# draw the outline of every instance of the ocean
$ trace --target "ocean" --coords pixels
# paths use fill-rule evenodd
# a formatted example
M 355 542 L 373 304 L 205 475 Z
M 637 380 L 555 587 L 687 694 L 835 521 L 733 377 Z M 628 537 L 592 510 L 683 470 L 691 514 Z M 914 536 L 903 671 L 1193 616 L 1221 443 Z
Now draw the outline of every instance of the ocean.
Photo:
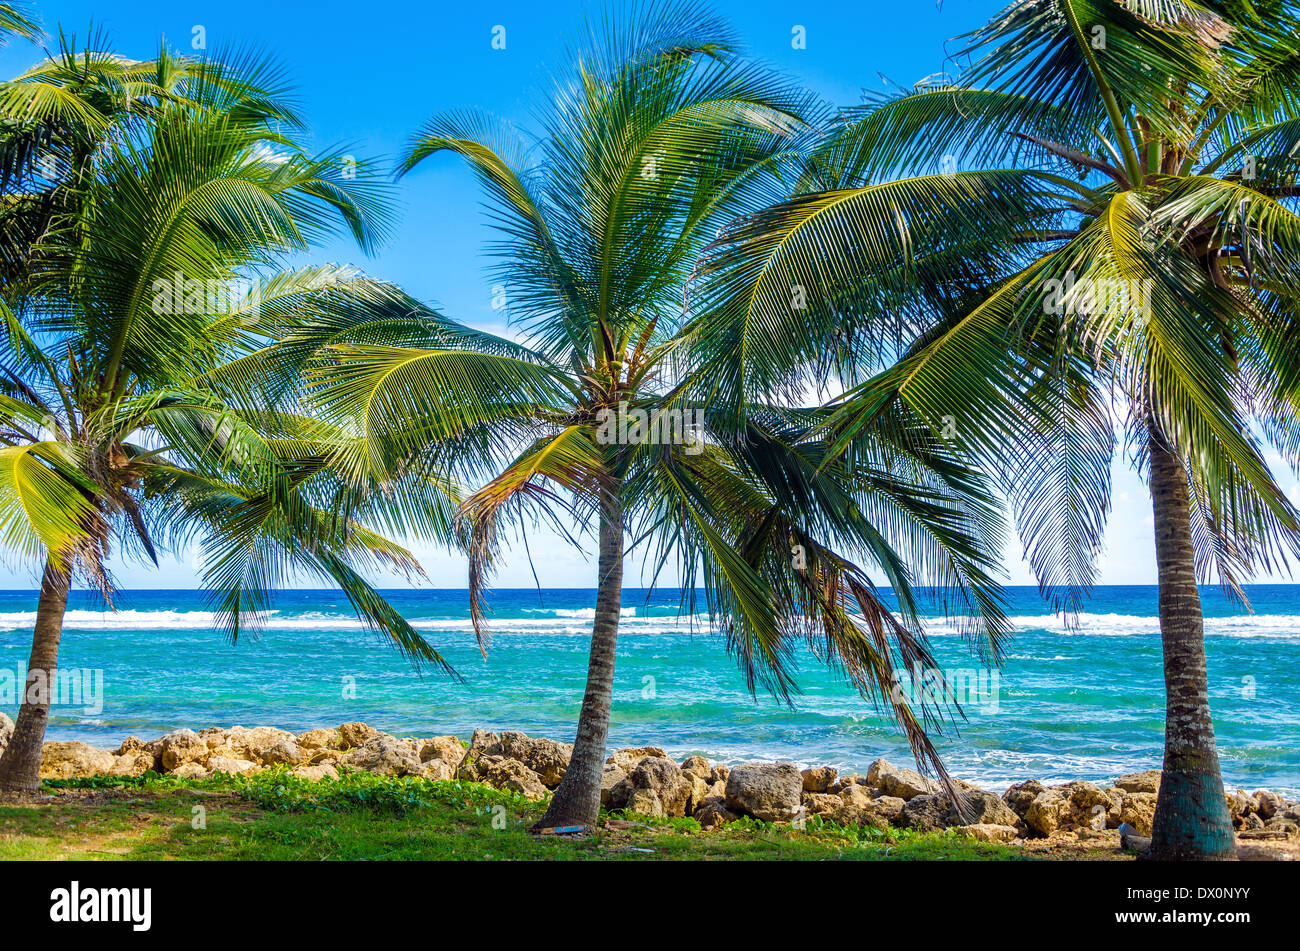
M 65 624 L 60 669 L 84 672 L 84 694 L 54 709 L 47 739 L 77 739 L 111 749 L 129 734 L 148 739 L 180 727 L 275 725 L 293 731 L 360 720 L 399 736 L 468 735 L 476 728 L 520 731 L 571 741 L 582 694 L 593 590 L 496 590 L 491 597 L 493 635 L 485 660 L 475 644 L 464 590 L 388 591 L 395 605 L 458 670 L 462 683 L 433 670 L 421 673 L 351 616 L 341 592 L 294 590 L 280 593 L 260 635 L 232 644 L 212 627 L 212 616 L 199 591 L 121 591 L 113 613 L 85 592 L 74 592 Z M 942 666 L 952 674 L 966 717 L 935 739 L 952 774 L 996 790 L 1018 781 L 1109 780 L 1124 772 L 1160 766 L 1163 722 L 1161 656 L 1154 586 L 1097 588 L 1075 630 L 1066 628 L 1031 587 L 1008 589 L 1008 610 L 1016 631 L 1000 671 L 985 671 L 954 628 L 936 619 L 931 637 Z M 663 746 L 674 758 L 696 753 L 727 762 L 780 759 L 861 772 L 878 757 L 910 765 L 908 747 L 893 723 L 808 653 L 799 658 L 798 693 L 788 705 L 762 693 L 752 697 L 742 673 L 704 617 L 679 617 L 679 592 L 627 589 L 624 595 L 610 744 Z M 1214 588 L 1204 588 L 1210 692 L 1225 783 L 1300 795 L 1300 586 L 1262 585 L 1248 588 L 1254 612 L 1248 615 Z M 13 691 L 4 696 L 5 675 L 19 681 L 29 651 L 35 592 L 0 592 L 0 710 L 16 715 Z

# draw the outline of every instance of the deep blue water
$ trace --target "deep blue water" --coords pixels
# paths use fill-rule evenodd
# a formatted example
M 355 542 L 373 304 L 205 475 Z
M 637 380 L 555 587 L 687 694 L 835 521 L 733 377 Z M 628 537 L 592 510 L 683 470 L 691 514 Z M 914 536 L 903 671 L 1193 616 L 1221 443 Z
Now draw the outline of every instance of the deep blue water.
M 201 595 L 192 591 L 123 591 L 112 614 L 86 594 L 76 592 L 65 627 L 61 667 L 102 672 L 102 710 L 57 706 L 48 737 L 113 746 L 129 734 L 148 738 L 179 727 L 273 725 L 296 730 L 360 719 L 399 735 L 469 734 L 474 728 L 513 729 L 570 740 L 582 694 L 592 590 L 503 590 L 493 593 L 493 638 L 485 661 L 472 638 L 464 590 L 389 591 L 392 601 L 457 668 L 463 684 L 436 673 L 420 674 L 349 616 L 346 600 L 336 591 L 285 591 L 260 636 L 231 645 L 214 629 Z M 938 741 L 953 774 L 997 788 L 1025 778 L 1107 780 L 1124 771 L 1159 766 L 1164 719 L 1155 587 L 1098 588 L 1075 631 L 1066 631 L 1031 587 L 1009 590 L 1009 611 L 1017 629 L 996 685 L 964 703 L 968 719 Z M 743 674 L 702 618 L 679 618 L 677 592 L 627 590 L 618 659 L 611 744 L 654 744 L 678 756 L 696 752 L 727 761 L 776 758 L 862 770 L 878 756 L 908 762 L 907 746 L 890 721 L 809 655 L 802 657 L 794 706 L 748 692 Z M 1250 587 L 1254 615 L 1245 614 L 1215 589 L 1204 589 L 1211 696 L 1225 781 L 1235 785 L 1300 792 L 1300 586 Z M 20 671 L 29 651 L 34 592 L 0 592 L 0 671 Z M 937 621 L 932 640 L 945 669 L 980 668 L 955 630 Z M 0 709 L 14 716 L 16 705 L 0 695 Z

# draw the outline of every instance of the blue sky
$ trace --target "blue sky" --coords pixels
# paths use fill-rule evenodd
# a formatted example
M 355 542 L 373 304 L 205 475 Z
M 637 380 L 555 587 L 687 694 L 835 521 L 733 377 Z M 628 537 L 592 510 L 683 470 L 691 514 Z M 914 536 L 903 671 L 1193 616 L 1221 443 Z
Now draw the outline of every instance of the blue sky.
M 44 26 L 84 34 L 91 21 L 108 31 L 116 51 L 136 59 L 152 57 L 162 36 L 178 52 L 190 51 L 196 25 L 204 28 L 208 51 L 251 47 L 274 55 L 289 72 L 319 147 L 341 144 L 358 156 L 390 159 L 425 118 L 444 109 L 473 105 L 525 124 L 551 90 L 551 76 L 565 73 L 568 48 L 582 32 L 584 14 L 595 6 L 570 0 L 444 4 L 339 0 L 96 3 L 47 1 L 34 6 Z M 838 105 L 857 102 L 863 89 L 882 89 L 881 73 L 904 86 L 955 66 L 945 55 L 945 41 L 982 24 L 1004 4 L 989 0 L 899 0 L 889 3 L 808 2 L 800 4 L 727 0 L 713 5 L 737 28 L 749 54 L 771 64 Z M 430 302 L 460 321 L 501 332 L 499 313 L 493 310 L 483 247 L 492 235 L 484 223 L 474 179 L 450 157 L 428 162 L 396 187 L 401 220 L 390 245 L 368 259 L 348 243 L 327 244 L 314 259 L 352 262 Z M 1101 581 L 1112 584 L 1154 583 L 1150 499 L 1140 481 L 1122 463 L 1116 466 L 1114 503 Z M 538 577 L 544 586 L 590 587 L 595 563 L 544 533 L 529 534 Z M 116 572 L 123 587 L 192 587 L 197 581 L 189 558 L 180 558 L 155 569 L 122 566 Z M 464 559 L 414 543 L 436 587 L 464 587 Z M 39 58 L 39 49 L 17 42 L 0 52 L 0 75 L 11 76 Z M 521 550 L 497 575 L 501 586 L 532 586 L 532 574 Z M 0 566 L 0 587 L 29 587 L 35 576 L 30 568 Z M 1012 584 L 1033 582 L 1015 542 L 1006 555 Z M 505 27 L 505 49 L 492 49 L 493 28 Z M 792 48 L 794 27 L 804 27 L 806 48 Z M 1296 496 L 1293 478 L 1282 482 Z

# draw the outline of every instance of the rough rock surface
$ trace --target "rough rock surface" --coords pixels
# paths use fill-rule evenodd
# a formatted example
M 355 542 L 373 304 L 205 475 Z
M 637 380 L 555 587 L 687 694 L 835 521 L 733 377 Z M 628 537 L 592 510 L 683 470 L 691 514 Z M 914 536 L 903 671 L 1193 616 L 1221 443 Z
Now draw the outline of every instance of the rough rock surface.
M 566 770 L 572 754 L 572 745 L 541 738 L 532 738 L 519 731 L 506 731 L 500 735 L 497 741 L 487 746 L 483 751 L 483 755 L 501 756 L 521 762 L 536 774 L 544 785 L 551 788 L 558 786 Z
M 793 818 L 800 809 L 803 780 L 798 768 L 789 763 L 767 764 L 753 763 L 732 768 L 726 783 L 725 800 L 728 809 L 766 821 L 785 821 Z
M 836 781 L 838 773 L 836 767 L 817 767 L 803 770 L 801 774 L 802 778 L 803 790 L 810 793 L 825 793 Z
M 939 784 L 924 777 L 914 770 L 897 767 L 882 758 L 870 765 L 866 778 L 866 785 L 880 789 L 884 794 L 897 797 L 907 801 L 917 796 L 938 793 L 940 789 Z
M 42 779 L 65 779 L 111 772 L 116 764 L 117 756 L 80 741 L 66 742 L 49 742 L 44 744 L 39 774 Z
M 657 817 L 685 817 L 695 786 L 673 761 L 665 757 L 649 757 L 644 759 L 622 780 L 610 790 L 609 807 Z
M 1158 793 L 1161 777 L 1161 771 L 1153 769 L 1145 771 L 1131 773 L 1122 775 L 1115 780 L 1114 787 L 1125 791 L 1139 793 Z
M 696 775 L 711 784 L 712 767 L 706 757 L 698 755 L 693 755 L 685 758 L 680 765 L 683 773 Z
M 1102 830 L 1118 826 L 1118 821 L 1111 825 L 1112 811 L 1117 821 L 1123 799 L 1121 794 L 1116 793 L 1113 798 L 1091 782 L 1077 781 L 1060 786 L 1046 788 L 1034 797 L 1024 814 L 1024 821 L 1033 832 L 1047 837 L 1059 831 L 1076 831 L 1080 829 Z
M 458 778 L 467 779 L 521 794 L 529 798 L 543 799 L 548 793 L 548 788 L 542 783 L 539 775 L 521 762 L 501 756 L 483 754 L 456 773 Z
M 645 758 L 666 758 L 667 754 L 663 749 L 656 747 L 642 747 L 638 748 L 626 748 L 615 751 L 607 760 L 607 764 L 613 764 L 618 766 L 626 773 L 631 773 Z
M 362 722 L 354 722 L 341 725 L 338 729 L 340 749 L 350 749 L 363 746 L 366 742 L 380 735 L 379 731 Z
M 338 770 L 331 764 L 298 766 L 291 771 L 293 775 L 312 781 L 319 781 L 327 779 L 334 780 L 339 778 Z
M 709 796 L 701 803 L 694 816 L 704 830 L 711 829 L 735 820 L 740 817 L 727 808 L 723 797 L 717 796 Z
M 1123 798 L 1118 817 L 1121 823 L 1126 822 L 1134 826 L 1140 836 L 1148 836 L 1152 835 L 1152 826 L 1157 796 L 1155 792 L 1127 792 Z
M 603 770 L 601 784 L 601 805 L 609 808 L 613 789 L 626 778 L 627 774 L 623 769 L 613 763 L 607 763 Z
M 963 833 L 979 841 L 993 843 L 1002 843 L 1009 842 L 1017 838 L 1019 834 L 1016 826 L 992 824 L 974 824 L 963 827 Z
M 420 775 L 422 771 L 419 752 L 413 743 L 382 734 L 378 734 L 344 756 L 343 762 L 347 765 L 380 775 L 397 776 Z
M 1081 848 L 1118 847 L 1118 826 L 1127 821 L 1143 835 L 1150 835 L 1161 774 L 1153 769 L 1119 776 L 1108 789 L 1085 780 L 1050 786 L 1034 780 L 1014 784 L 1000 796 L 954 778 L 966 815 L 960 816 L 948 794 L 919 773 L 877 759 L 866 774 L 837 775 L 835 767 L 798 768 L 788 763 L 753 763 L 732 767 L 692 754 L 677 764 L 656 747 L 620 748 L 609 757 L 601 781 L 601 805 L 659 817 L 692 816 L 706 829 L 749 816 L 765 821 L 788 822 L 807 815 L 845 826 L 930 829 L 964 827 L 965 834 L 983 842 L 1014 842 L 1028 849 L 1073 844 Z M 79 742 L 50 741 L 43 750 L 41 777 L 70 779 L 99 775 L 138 776 L 152 770 L 188 779 L 280 769 L 312 782 L 336 779 L 353 769 L 388 776 L 477 782 L 542 800 L 562 781 L 573 747 L 516 731 L 475 731 L 467 744 L 457 737 L 399 738 L 359 722 L 294 734 L 274 727 L 181 729 L 149 741 L 130 736 L 113 752 Z M 1300 804 L 1271 791 L 1225 790 L 1225 799 L 1241 841 L 1300 841 Z M 12 732 L 12 721 L 0 713 L 0 748 Z

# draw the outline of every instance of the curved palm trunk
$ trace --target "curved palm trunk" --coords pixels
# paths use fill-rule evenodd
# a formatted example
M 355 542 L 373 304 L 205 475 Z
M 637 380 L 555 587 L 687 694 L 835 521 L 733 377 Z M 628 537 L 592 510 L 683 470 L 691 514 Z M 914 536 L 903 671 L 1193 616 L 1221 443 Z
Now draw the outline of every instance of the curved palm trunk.
M 1159 608 L 1166 691 L 1166 732 L 1162 778 L 1155 811 L 1152 842 L 1146 857 L 1169 860 L 1210 860 L 1235 858 L 1235 837 L 1224 794 L 1209 705 L 1201 603 L 1197 589 L 1186 473 L 1181 463 L 1153 433 L 1149 440 L 1151 478 L 1159 588 Z
M 47 561 L 44 573 L 34 626 L 33 639 L 23 698 L 13 733 L 0 758 L 0 792 L 30 793 L 40 789 L 39 772 L 53 686 L 57 668 L 57 657 L 71 580 L 70 573 L 65 569 L 56 567 Z
M 598 820 L 602 776 L 605 762 L 620 611 L 623 564 L 623 528 L 621 504 L 615 488 L 601 515 L 597 598 L 590 651 L 587 683 L 572 757 L 562 780 L 545 815 L 534 828 L 583 825 L 594 826 Z

